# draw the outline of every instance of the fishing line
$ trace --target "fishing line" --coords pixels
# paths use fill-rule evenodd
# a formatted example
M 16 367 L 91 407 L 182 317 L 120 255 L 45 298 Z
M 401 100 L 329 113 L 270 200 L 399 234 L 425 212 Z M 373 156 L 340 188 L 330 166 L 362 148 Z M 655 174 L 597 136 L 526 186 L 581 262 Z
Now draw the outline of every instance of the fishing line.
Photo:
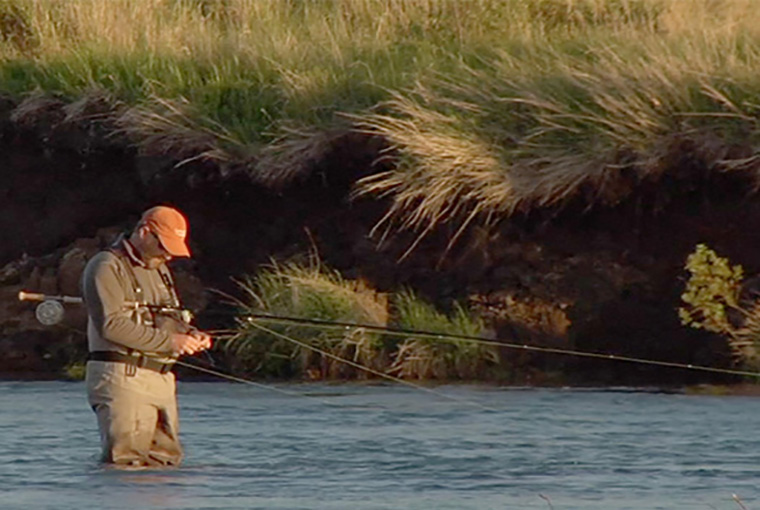
M 623 362 L 712 373 L 760 378 L 760 372 L 755 372 L 675 362 L 663 361 L 628 356 L 558 348 L 537 346 L 507 342 L 497 339 L 490 339 L 474 336 L 386 327 L 377 325 L 324 320 L 256 313 L 241 313 L 229 312 L 233 315 L 237 315 L 246 322 L 271 334 L 320 353 L 325 356 L 350 365 L 378 376 L 425 391 L 444 395 L 429 389 L 369 368 L 354 362 L 341 358 L 295 339 L 278 333 L 255 323 L 252 319 L 283 323 L 292 323 L 323 328 L 357 328 L 380 332 L 393 336 L 414 336 L 433 339 L 437 341 L 463 341 L 490 346 L 527 351 Z M 41 294 L 22 292 L 19 293 L 19 300 L 32 300 L 36 301 L 49 300 L 81 304 L 81 298 L 68 296 L 48 296 Z
M 295 317 L 277 316 L 266 314 L 244 314 L 249 318 L 248 322 L 252 324 L 251 318 L 275 322 L 294 323 L 326 328 L 359 328 L 381 332 L 394 336 L 414 336 L 442 341 L 465 341 L 477 344 L 527 351 L 566 355 L 589 358 L 633 363 L 732 375 L 746 376 L 760 378 L 760 372 L 755 372 L 721 368 L 685 363 L 662 361 L 619 355 L 567 349 L 535 346 L 487 339 L 482 337 L 395 328 L 366 324 L 319 320 L 315 319 L 304 319 Z
M 290 391 L 270 385 L 260 383 L 216 370 L 204 367 L 177 359 L 175 362 L 176 365 L 185 367 L 193 370 L 211 375 L 234 382 L 245 384 L 259 388 L 276 392 L 290 396 L 308 398 L 330 406 L 342 408 L 357 407 L 339 404 L 317 397 L 300 392 Z M 58 328 L 79 334 L 86 337 L 86 332 L 74 327 L 62 325 L 58 324 Z M 164 359 L 157 356 L 145 355 L 147 357 L 153 357 L 157 359 Z M 201 351 L 204 353 L 210 358 L 208 351 Z M 210 359 L 213 366 L 213 359 Z M 363 409 L 367 406 L 361 406 Z
M 175 364 L 218 377 L 234 382 L 252 386 L 259 388 L 273 391 L 287 395 L 313 399 L 327 405 L 344 408 L 349 406 L 339 404 L 303 393 L 285 390 L 277 387 L 260 383 L 215 370 L 199 366 L 192 363 L 176 360 Z
M 315 347 L 291 337 L 280 333 L 254 322 L 253 318 L 249 317 L 248 323 L 258 329 L 267 333 L 318 353 L 335 360 L 346 364 L 382 378 L 426 392 L 437 396 L 469 405 L 475 406 L 488 411 L 495 411 L 497 410 L 476 402 L 452 396 L 390 375 L 373 369 L 364 365 L 342 358 L 322 349 Z

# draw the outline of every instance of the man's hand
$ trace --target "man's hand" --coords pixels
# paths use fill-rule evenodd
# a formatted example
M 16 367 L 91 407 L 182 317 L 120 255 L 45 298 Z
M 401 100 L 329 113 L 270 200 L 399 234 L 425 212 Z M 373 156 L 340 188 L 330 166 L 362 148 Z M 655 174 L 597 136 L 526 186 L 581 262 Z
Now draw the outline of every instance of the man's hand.
M 171 336 L 173 354 L 180 356 L 185 354 L 192 355 L 198 352 L 202 351 L 211 347 L 211 338 L 208 334 L 200 332 L 194 332 L 190 334 L 174 333 Z
M 200 340 L 202 346 L 202 350 L 206 350 L 211 348 L 212 344 L 212 337 L 208 334 L 204 332 L 195 330 L 191 335 Z

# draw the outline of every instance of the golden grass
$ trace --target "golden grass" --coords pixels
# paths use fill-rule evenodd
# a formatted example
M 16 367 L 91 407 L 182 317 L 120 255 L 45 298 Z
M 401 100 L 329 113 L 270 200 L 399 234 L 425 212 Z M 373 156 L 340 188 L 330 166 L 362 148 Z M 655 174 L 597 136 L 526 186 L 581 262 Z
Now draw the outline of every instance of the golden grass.
M 719 27 L 704 34 L 685 30 L 635 41 L 614 36 L 602 46 L 585 46 L 582 58 L 570 59 L 555 47 L 535 48 L 526 56 L 501 52 L 479 67 L 462 66 L 466 71 L 453 77 L 441 76 L 387 101 L 381 111 L 356 116 L 362 129 L 385 136 L 403 157 L 396 170 L 366 178 L 360 185 L 360 193 L 393 196 L 394 204 L 389 217 L 406 227 L 420 229 L 456 217 L 470 222 L 474 217 L 507 216 L 516 211 L 558 204 L 577 194 L 583 186 L 594 191 L 590 201 L 616 203 L 630 193 L 635 183 L 668 170 L 659 162 L 674 135 L 698 138 L 708 133 L 724 138 L 726 144 L 745 144 L 757 152 L 760 85 L 750 71 L 760 66 L 760 40 Z M 717 169 L 743 169 L 757 178 L 758 167 L 756 157 L 734 161 L 717 158 L 705 162 Z
M 757 171 L 757 122 L 760 109 L 760 11 L 753 0 L 296 0 L 0 0 L 0 91 L 20 96 L 39 89 L 75 99 L 91 89 L 105 89 L 128 108 L 120 126 L 149 148 L 180 152 L 181 156 L 243 161 L 267 183 L 302 174 L 305 160 L 320 156 L 330 137 L 322 134 L 356 127 L 386 136 L 401 159 L 396 170 L 363 181 L 360 192 L 394 197 L 390 223 L 421 229 L 453 220 L 463 223 L 510 215 L 516 211 L 561 203 L 586 188 L 594 191 L 589 199 L 613 203 L 623 199 L 637 181 L 668 170 L 659 163 L 671 137 L 710 134 L 751 148 L 751 156 L 740 161 L 709 160 L 717 170 Z

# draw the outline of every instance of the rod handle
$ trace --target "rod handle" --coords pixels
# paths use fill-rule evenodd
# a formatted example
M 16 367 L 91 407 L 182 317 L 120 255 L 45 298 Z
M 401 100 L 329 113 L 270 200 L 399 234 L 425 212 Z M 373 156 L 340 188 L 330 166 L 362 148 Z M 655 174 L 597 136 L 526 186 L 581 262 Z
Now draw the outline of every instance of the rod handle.
M 83 303 L 83 299 L 81 297 L 71 296 L 53 296 L 39 293 L 35 293 L 23 291 L 19 291 L 18 298 L 21 301 L 45 301 L 50 300 L 57 301 L 65 303 L 74 303 L 79 304 Z
M 44 301 L 46 297 L 44 294 L 38 293 L 34 293 L 23 291 L 19 291 L 18 296 L 19 301 Z

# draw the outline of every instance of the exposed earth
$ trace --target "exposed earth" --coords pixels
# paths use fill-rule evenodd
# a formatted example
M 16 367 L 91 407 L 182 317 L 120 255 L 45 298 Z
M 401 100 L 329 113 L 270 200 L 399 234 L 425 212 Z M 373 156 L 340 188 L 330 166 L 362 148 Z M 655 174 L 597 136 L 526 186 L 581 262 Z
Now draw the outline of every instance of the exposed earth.
M 449 242 L 459 226 L 453 221 L 426 235 L 408 256 L 403 256 L 420 233 L 396 230 L 384 239 L 370 232 L 388 209 L 387 199 L 351 198 L 355 181 L 393 165 L 393 157 L 378 158 L 387 145 L 379 137 L 348 131 L 327 134 L 322 149 L 285 183 L 275 186 L 265 183 L 243 165 L 223 164 L 198 158 L 177 165 L 187 157 L 144 152 L 109 124 L 106 103 L 73 107 L 55 99 L 37 100 L 34 106 L 0 98 L 0 304 L 0 375 L 11 378 L 60 378 L 64 366 L 84 357 L 83 311 L 70 307 L 64 325 L 48 329 L 35 321 L 33 304 L 17 301 L 18 290 L 78 295 L 78 278 L 88 257 L 108 244 L 114 235 L 132 226 L 143 209 L 160 202 L 181 208 L 190 218 L 193 261 L 174 264 L 184 302 L 198 313 L 201 323 L 219 324 L 210 311 L 217 296 L 210 289 L 236 293 L 235 279 L 273 260 L 283 260 L 316 250 L 323 262 L 349 278 L 360 278 L 381 292 L 409 286 L 445 309 L 454 299 L 465 300 L 488 319 L 497 337 L 505 341 L 729 368 L 732 358 L 722 338 L 681 326 L 676 312 L 685 281 L 684 262 L 697 243 L 705 243 L 752 275 L 760 271 L 760 204 L 748 176 L 714 171 L 708 151 L 742 151 L 713 140 L 673 139 L 659 178 L 631 184 L 631 192 L 616 204 L 595 204 L 592 189 L 559 207 L 537 209 L 504 218 L 491 227 L 473 226 L 449 249 Z M 726 376 L 569 356 L 535 354 L 504 349 L 515 384 L 656 385 L 734 382 Z

